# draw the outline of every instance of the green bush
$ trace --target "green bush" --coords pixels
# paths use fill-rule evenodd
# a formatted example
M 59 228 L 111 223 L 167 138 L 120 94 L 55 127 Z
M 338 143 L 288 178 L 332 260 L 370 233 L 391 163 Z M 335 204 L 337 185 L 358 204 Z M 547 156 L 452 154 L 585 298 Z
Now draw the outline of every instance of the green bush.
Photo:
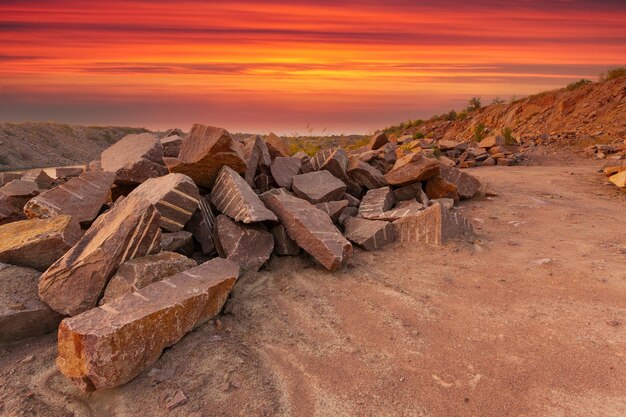
M 485 136 L 485 127 L 484 123 L 481 122 L 476 125 L 473 132 L 473 137 L 476 142 L 480 142 Z
M 577 89 L 581 87 L 592 83 L 593 82 L 587 79 L 582 79 L 580 80 L 569 84 L 566 88 L 568 91 L 572 91 Z
M 449 121 L 453 121 L 457 119 L 457 114 L 455 110 L 451 110 L 445 115 L 445 119 Z
M 492 104 L 495 105 L 497 105 L 504 104 L 504 100 L 497 96 L 492 100 Z
M 501 133 L 505 140 L 505 144 L 508 145 L 512 145 L 516 142 L 515 141 L 512 135 L 512 130 L 510 127 L 506 127 L 502 129 Z
M 622 77 L 626 76 L 626 67 L 617 67 L 615 68 L 609 69 L 606 73 L 602 74 L 601 73 L 600 80 L 603 81 L 608 81 Z
M 422 139 L 426 136 L 424 134 L 420 132 L 417 132 L 413 134 L 413 139 L 418 140 L 418 139 Z

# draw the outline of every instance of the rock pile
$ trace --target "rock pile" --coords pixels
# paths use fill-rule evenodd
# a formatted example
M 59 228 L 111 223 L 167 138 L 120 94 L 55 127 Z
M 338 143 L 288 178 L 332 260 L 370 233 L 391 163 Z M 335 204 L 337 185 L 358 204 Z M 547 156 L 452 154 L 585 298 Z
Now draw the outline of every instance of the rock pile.
M 224 129 L 195 124 L 187 136 L 176 130 L 161 140 L 150 134 L 130 135 L 103 152 L 101 161 L 91 163 L 88 170 L 65 170 L 61 178 L 51 181 L 40 171 L 33 170 L 20 179 L 8 176 L 0 194 L 0 236 L 0 279 L 13 273 L 23 278 L 19 290 L 3 291 L 0 299 L 13 299 L 26 309 L 0 309 L 0 329 L 7 329 L 3 341 L 32 336 L 53 329 L 64 315 L 59 328 L 57 363 L 62 372 L 85 390 L 113 387 L 129 381 L 158 359 L 163 349 L 175 343 L 188 332 L 219 313 L 241 271 L 258 271 L 273 256 L 295 256 L 304 251 L 329 271 L 340 269 L 353 254 L 353 244 L 365 250 L 376 250 L 397 241 L 442 244 L 448 240 L 472 235 L 471 223 L 453 208 L 461 200 L 476 197 L 482 184 L 447 161 L 479 149 L 487 155 L 499 145 L 497 140 L 490 146 L 463 149 L 462 145 L 447 146 L 448 158 L 425 152 L 408 152 L 382 134 L 374 136 L 367 147 L 349 153 L 340 148 L 324 149 L 310 157 L 302 153 L 289 156 L 289 149 L 277 135 L 236 140 Z

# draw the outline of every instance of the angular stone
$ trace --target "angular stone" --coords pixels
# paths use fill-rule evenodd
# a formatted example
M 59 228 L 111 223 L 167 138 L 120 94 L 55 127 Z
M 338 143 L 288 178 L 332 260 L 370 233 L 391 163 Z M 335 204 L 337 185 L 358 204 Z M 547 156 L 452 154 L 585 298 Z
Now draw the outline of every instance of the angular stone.
M 211 255 L 215 253 L 215 245 L 213 239 L 213 233 L 215 225 L 215 217 L 214 210 L 210 203 L 208 196 L 200 196 L 198 209 L 194 213 L 192 217 L 186 226 L 186 229 L 192 233 L 195 240 L 200 244 L 202 253 L 206 255 Z
M 454 199 L 450 198 L 441 198 L 437 199 L 431 200 L 430 204 L 432 205 L 436 204 L 440 204 L 444 206 L 446 209 L 450 210 L 454 207 L 455 201 Z
M 438 142 L 438 146 L 441 150 L 445 150 L 456 149 L 460 144 L 459 142 L 448 140 L 441 140 Z
M 400 204 L 395 207 L 380 214 L 367 216 L 369 219 L 376 220 L 382 220 L 391 222 L 402 218 L 412 216 L 419 213 L 424 210 L 424 206 L 420 203 L 415 200 L 411 201 L 404 201 Z
M 21 173 L 16 173 L 0 172 L 0 187 L 1 187 L 5 185 L 14 180 L 18 180 L 21 179 L 22 175 Z
M 89 162 L 87 167 L 87 171 L 102 171 L 101 163 L 100 160 L 94 160 Z
M 383 132 L 379 132 L 372 137 L 367 147 L 372 150 L 375 150 L 380 148 L 389 142 L 387 135 Z
M 344 181 L 346 185 L 346 194 L 352 195 L 353 197 L 358 198 L 363 194 L 363 187 L 355 181 L 349 178 L 348 179 Z
M 34 169 L 28 171 L 23 174 L 21 179 L 25 181 L 30 181 L 36 183 L 40 189 L 46 189 L 50 187 L 54 183 L 54 179 L 47 174 L 44 170 L 38 169 Z
M 292 184 L 293 179 L 300 171 L 302 161 L 300 158 L 292 157 L 276 157 L 270 167 L 272 176 L 279 187 L 290 189 Z
M 343 209 L 338 219 L 338 223 L 343 227 L 348 219 L 352 217 L 356 217 L 358 214 L 358 208 L 356 207 L 350 207 L 350 206 Z
M 334 222 L 338 221 L 339 216 L 344 208 L 348 207 L 348 200 L 341 200 L 337 201 L 333 201 L 321 203 L 316 204 L 315 207 L 323 211 L 328 214 L 332 221 Z
M 422 189 L 422 185 L 420 182 L 414 183 L 394 190 L 395 201 L 399 201 L 412 200 L 418 197 L 419 193 Z
M 497 165 L 500 166 L 508 166 L 512 165 L 512 160 L 508 158 L 498 158 L 497 161 Z
M 496 160 L 492 157 L 488 157 L 487 159 L 482 162 L 481 166 L 495 166 L 496 164 Z
M 149 133 L 127 135 L 123 138 L 104 151 L 101 156 L 101 166 L 104 171 L 116 173 L 115 183 L 124 185 L 127 184 L 139 184 L 150 178 L 159 177 L 167 174 L 167 170 L 163 162 L 163 147 L 158 139 L 153 135 Z
M 347 193 L 345 193 L 342 199 L 348 201 L 348 205 L 351 207 L 359 207 L 360 203 L 361 205 L 361 200 L 358 198 L 354 196 Z
M 84 173 L 85 172 L 85 168 L 86 167 L 83 166 L 79 167 L 62 167 L 56 168 L 56 177 L 59 179 L 67 179 L 71 178 L 78 177 Z
M 161 250 L 169 252 L 178 252 L 183 254 L 187 256 L 191 256 L 195 250 L 195 246 L 193 242 L 193 235 L 190 231 L 181 231 L 169 233 L 162 233 L 161 242 Z
M 342 235 L 332 222 L 328 215 L 317 208 L 307 201 L 290 195 L 286 193 L 270 191 L 261 195 L 262 200 L 277 216 L 291 238 L 303 249 L 329 270 L 337 270 L 352 253 L 352 246 Z
M 42 300 L 57 312 L 68 315 L 75 315 L 94 307 L 99 299 L 110 278 L 122 263 L 137 257 L 141 257 L 160 250 L 160 241 L 159 214 L 155 207 L 144 199 L 133 197 L 132 193 L 127 197 L 116 203 L 112 209 L 98 217 L 82 238 L 67 253 L 44 272 L 39 283 L 39 293 Z
M 505 145 L 505 141 L 504 137 L 497 135 L 499 136 L 490 136 L 483 139 L 478 143 L 478 146 L 483 149 L 488 148 L 495 146 L 501 146 Z
M 318 171 L 325 170 L 329 172 L 334 176 L 344 181 L 348 179 L 347 172 L 349 160 L 344 150 L 340 148 L 333 148 L 329 149 L 323 149 L 317 152 L 311 160 L 311 164 L 314 170 Z
M 206 322 L 220 312 L 239 274 L 239 266 L 234 262 L 217 258 L 198 266 L 147 286 L 134 293 L 126 295 L 75 317 L 64 319 L 59 327 L 57 366 L 63 374 L 85 391 L 115 387 L 130 381 L 159 358 L 164 349 L 174 344 L 190 331 Z
M 257 195 L 240 175 L 227 166 L 224 166 L 218 176 L 211 194 L 211 201 L 217 210 L 227 215 L 236 221 L 246 223 L 251 223 L 265 221 L 277 221 L 276 217 L 271 211 L 266 208 Z
M 453 167 L 442 165 L 440 168 L 440 177 L 456 186 L 459 195 L 461 199 L 469 199 L 475 196 L 479 191 L 481 187 L 480 181 L 472 175 Z
M 389 184 L 396 186 L 405 186 L 419 181 L 423 181 L 438 174 L 440 165 L 436 160 L 424 157 L 420 155 L 411 162 L 398 168 L 395 167 L 385 175 L 385 178 Z
M 235 222 L 225 215 L 218 215 L 216 221 L 216 225 L 214 234 L 217 250 L 221 257 L 237 262 L 241 266 L 242 270 L 258 271 L 271 255 L 274 247 L 274 236 L 266 230 L 265 226 L 261 224 L 249 225 L 243 225 Z
M 323 170 L 295 176 L 292 185 L 292 189 L 297 196 L 305 199 L 314 204 L 330 201 L 340 200 L 343 196 L 346 190 L 346 184 L 342 181 L 331 174 L 330 172 Z
M 460 198 L 456 186 L 439 175 L 431 178 L 426 181 L 425 192 L 429 199 L 447 198 L 451 198 L 458 202 Z
M 195 261 L 185 256 L 172 252 L 161 252 L 156 254 L 143 257 L 136 258 L 121 264 L 114 276 L 109 281 L 104 292 L 103 297 L 98 304 L 102 305 L 129 293 L 135 292 L 153 283 L 197 266 Z
M 175 135 L 171 135 L 160 139 L 161 144 L 163 147 L 163 152 L 165 157 L 177 158 L 180 152 L 183 140 L 181 136 Z
M 144 199 L 151 204 L 153 204 L 160 214 L 160 226 L 163 230 L 174 232 L 182 230 L 198 206 L 199 200 L 199 193 L 197 188 L 193 181 L 188 176 L 176 173 L 172 173 L 162 177 L 149 179 L 135 189 L 132 193 L 135 197 Z
M 37 294 L 37 283 L 41 272 L 32 269 L 0 263 L 0 343 L 13 342 L 48 333 L 56 330 L 62 316 L 52 310 L 41 301 Z
M 269 152 L 272 159 L 279 157 L 289 157 L 291 153 L 290 154 L 289 148 L 283 140 L 279 137 L 273 133 L 270 133 L 265 139 L 266 144 Z
M 472 236 L 473 232 L 472 223 L 459 213 L 446 209 L 442 204 L 435 204 L 418 214 L 400 219 L 393 222 L 396 232 L 396 239 L 401 242 L 426 243 L 430 244 L 441 245 L 449 240 L 465 236 Z
M 78 224 L 74 222 L 70 216 L 58 216 L 51 219 L 32 219 L 14 222 L 0 226 L 0 262 L 32 268 L 43 271 L 64 255 L 81 237 L 82 232 Z
M 370 220 L 361 218 L 357 218 L 351 217 L 346 220 L 345 225 L 345 234 L 346 238 L 358 246 L 366 250 L 371 251 L 376 250 L 395 241 L 395 231 L 392 223 L 385 221 Z
M 285 228 L 281 225 L 277 225 L 270 231 L 274 237 L 274 254 L 284 256 L 289 256 L 287 255 L 295 256 L 299 254 L 301 250 L 297 243 L 292 239 L 288 235 Z
M 373 219 L 392 208 L 395 202 L 393 192 L 390 187 L 383 187 L 378 189 L 370 190 L 367 193 L 363 198 L 359 207 L 359 216 L 368 219 Z
M 600 172 L 604 172 L 605 176 L 611 176 L 620 172 L 624 169 L 621 168 L 626 167 L 626 159 L 619 160 L 609 159 L 603 165 L 600 170 Z
M 246 169 L 244 177 L 246 181 L 251 187 L 255 187 L 255 179 L 258 169 L 263 173 L 266 173 L 271 163 L 271 157 L 265 141 L 260 136 L 256 135 L 247 139 L 244 144 L 243 151 L 246 163 Z
M 182 145 L 178 160 L 178 164 L 169 166 L 171 172 L 181 173 L 190 176 L 197 185 L 208 189 L 212 188 L 219 172 L 223 166 L 228 166 L 238 173 L 246 173 L 246 163 L 241 145 L 232 139 L 231 135 L 224 129 L 195 124 Z
M 49 218 L 60 215 L 71 215 L 73 220 L 82 224 L 87 224 L 93 221 L 99 214 L 103 206 L 111 197 L 111 188 L 115 179 L 115 174 L 108 172 L 88 171 L 52 189 L 45 191 L 27 202 L 23 209 L 29 218 Z
M 0 188 L 0 225 L 2 224 L 27 218 L 23 211 L 24 206 L 30 199 L 39 194 L 39 188 L 36 183 L 30 181 L 18 180 L 14 180 Z
M 352 159 L 349 164 L 347 174 L 355 181 L 359 184 L 368 189 L 374 189 L 383 187 L 387 185 L 387 182 L 382 173 L 370 165 L 358 159 Z
M 626 171 L 622 171 L 609 177 L 609 181 L 611 182 L 618 187 L 622 188 L 626 187 Z
M 270 188 L 270 176 L 264 173 L 260 173 L 255 179 L 255 184 L 256 188 L 260 193 L 268 191 Z

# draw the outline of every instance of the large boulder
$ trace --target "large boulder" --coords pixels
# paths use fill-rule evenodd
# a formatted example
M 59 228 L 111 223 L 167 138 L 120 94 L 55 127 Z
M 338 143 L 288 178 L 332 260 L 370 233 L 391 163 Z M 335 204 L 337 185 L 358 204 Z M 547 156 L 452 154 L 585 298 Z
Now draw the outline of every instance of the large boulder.
M 383 132 L 379 132 L 374 135 L 367 146 L 370 150 L 376 150 L 380 148 L 389 142 L 387 135 Z
M 167 170 L 163 162 L 163 147 L 159 139 L 149 133 L 129 134 L 108 148 L 102 153 L 100 162 L 102 170 L 115 173 L 115 183 L 123 185 L 132 184 L 139 184 L 150 178 L 158 177 L 167 174 Z
M 172 135 L 159 139 L 163 147 L 164 152 L 164 156 L 167 157 L 177 158 L 180 152 L 180 149 L 182 145 L 183 140 L 181 136 L 176 135 Z
M 329 149 L 323 149 L 318 151 L 311 160 L 310 162 L 314 170 L 318 171 L 323 170 L 329 171 L 334 176 L 345 182 L 348 178 L 347 173 L 349 160 L 347 155 L 343 149 L 339 148 L 331 148 Z
M 460 198 L 457 189 L 456 185 L 448 181 L 441 176 L 437 175 L 430 178 L 426 181 L 425 192 L 429 199 L 451 198 L 455 201 L 459 201 Z
M 241 145 L 237 141 L 233 140 L 231 136 L 225 129 L 196 124 L 192 128 L 188 136 L 183 143 L 177 161 L 169 165 L 170 172 L 182 173 L 192 178 L 197 185 L 208 189 L 212 188 L 219 172 L 223 166 L 227 166 L 239 173 L 246 173 L 246 163 Z
M 258 171 L 265 173 L 269 170 L 270 165 L 272 161 L 268 148 L 264 140 L 260 136 L 256 135 L 247 139 L 244 143 L 242 150 L 246 161 L 246 169 L 244 177 L 246 181 L 251 187 L 255 187 L 255 180 L 257 172 Z
M 245 223 L 250 223 L 266 221 L 277 221 L 276 217 L 271 211 L 266 208 L 257 195 L 247 182 L 236 172 L 227 166 L 223 166 L 218 176 L 211 194 L 211 201 L 216 208 L 221 212 L 238 221 Z
M 273 133 L 270 133 L 265 139 L 266 145 L 268 149 L 270 155 L 272 159 L 279 157 L 286 157 L 290 156 L 291 152 L 290 153 L 289 148 L 283 140 L 279 137 Z
M 343 236 L 326 213 L 318 209 L 307 201 L 277 190 L 267 192 L 261 195 L 262 200 L 276 215 L 286 230 L 288 235 L 303 249 L 329 270 L 336 270 L 352 255 L 352 246 Z
M 435 204 L 416 215 L 402 218 L 393 222 L 396 233 L 396 239 L 400 242 L 425 243 L 437 245 L 441 245 L 452 239 L 473 236 L 473 229 L 470 221 L 458 212 L 452 211 L 440 204 Z
M 348 165 L 348 175 L 355 181 L 362 186 L 368 189 L 375 189 L 383 187 L 387 185 L 387 182 L 381 172 L 367 163 L 357 158 L 353 158 Z
M 0 262 L 32 268 L 43 271 L 64 255 L 82 236 L 82 231 L 76 222 L 69 216 L 59 216 L 49 219 L 32 219 L 14 222 L 0 226 Z
M 37 283 L 41 273 L 33 269 L 0 263 L 0 343 L 12 342 L 44 334 L 55 331 L 62 318 L 60 314 L 52 310 L 40 300 L 37 294 Z
M 293 178 L 299 173 L 302 165 L 302 159 L 295 157 L 276 157 L 271 165 L 270 169 L 272 176 L 279 187 L 290 189 L 292 185 Z
M 421 156 L 415 158 L 413 161 L 399 167 L 397 165 L 385 175 L 385 178 L 390 185 L 399 187 L 408 185 L 419 181 L 423 181 L 436 175 L 439 173 L 440 165 L 437 160 L 424 157 L 420 155 Z
M 174 232 L 182 230 L 198 206 L 199 200 L 199 193 L 197 188 L 193 181 L 187 176 L 182 174 L 172 173 L 162 177 L 149 179 L 132 191 L 132 195 L 136 198 L 141 198 L 154 205 L 160 215 L 160 225 L 163 230 L 170 232 Z
M 115 179 L 115 173 L 97 171 L 88 171 L 52 189 L 45 191 L 27 202 L 23 210 L 29 218 L 49 218 L 60 215 L 71 215 L 73 220 L 82 224 L 89 224 L 97 217 L 103 206 L 111 197 L 111 188 Z
M 164 349 L 178 342 L 183 336 L 219 313 L 239 275 L 239 266 L 234 262 L 218 258 L 145 287 L 134 293 L 126 295 L 77 316 L 63 320 L 59 327 L 57 365 L 61 372 L 85 391 L 111 388 L 127 383 L 158 360 Z
M 314 204 L 330 201 L 341 200 L 346 190 L 346 184 L 342 181 L 334 176 L 329 172 L 324 170 L 298 175 L 294 177 L 292 185 L 293 192 L 299 197 L 305 199 Z
M 224 215 L 219 215 L 216 220 L 216 225 L 214 235 L 217 250 L 221 257 L 237 262 L 244 271 L 258 271 L 271 255 L 274 247 L 274 237 L 262 224 L 246 225 L 236 223 L 231 219 Z
M 200 196 L 198 207 L 187 224 L 186 229 L 191 232 L 194 238 L 200 245 L 202 253 L 206 255 L 211 255 L 215 253 L 215 246 L 213 238 L 213 233 L 215 225 L 215 215 L 207 196 Z
M 461 199 L 471 199 L 480 191 L 481 185 L 480 181 L 475 176 L 456 168 L 441 164 L 439 173 L 440 177 L 450 183 L 454 184 Z
M 378 189 L 369 190 L 363 198 L 359 207 L 359 211 L 358 212 L 360 217 L 368 219 L 376 219 L 385 212 L 391 209 L 395 202 L 393 192 L 390 187 L 382 187 Z
M 195 261 L 183 255 L 172 252 L 162 252 L 155 254 L 133 259 L 121 264 L 114 276 L 109 281 L 104 292 L 103 298 L 99 302 L 100 305 L 104 304 L 129 293 L 135 292 L 148 285 L 194 267 L 197 266 Z
M 82 238 L 61 258 L 48 268 L 41 277 L 39 284 L 39 293 L 42 300 L 57 312 L 67 315 L 75 315 L 96 306 L 110 278 L 122 263 L 137 257 L 141 257 L 160 250 L 160 238 L 161 234 L 159 226 L 160 216 L 155 207 L 144 199 L 133 197 L 132 193 L 127 197 L 116 203 L 111 210 L 98 217 Z
M 14 180 L 0 188 L 0 224 L 2 224 L 27 218 L 23 211 L 25 204 L 32 198 L 39 194 L 40 190 L 36 183 L 30 181 L 18 180 Z
M 364 249 L 370 251 L 376 250 L 395 241 L 395 231 L 392 223 L 385 221 L 371 220 L 360 218 L 348 217 L 344 225 L 344 233 L 347 239 Z

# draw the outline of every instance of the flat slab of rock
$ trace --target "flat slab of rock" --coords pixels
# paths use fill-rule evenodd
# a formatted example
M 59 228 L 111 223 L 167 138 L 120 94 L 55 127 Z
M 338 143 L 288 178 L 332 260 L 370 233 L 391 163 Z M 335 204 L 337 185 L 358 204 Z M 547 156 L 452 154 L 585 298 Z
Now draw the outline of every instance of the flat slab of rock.
M 239 174 L 227 166 L 223 166 L 218 176 L 211 194 L 211 201 L 218 210 L 236 221 L 246 223 L 250 223 L 266 221 L 277 221 L 276 216 L 269 210 L 265 206 L 251 187 Z
M 287 233 L 285 228 L 281 225 L 277 225 L 270 231 L 274 237 L 274 254 L 282 256 L 295 256 L 300 254 L 301 249 L 295 241 L 291 239 Z
M 251 187 L 255 187 L 255 178 L 258 171 L 265 173 L 269 170 L 270 165 L 272 161 L 269 151 L 265 142 L 260 136 L 256 135 L 247 139 L 244 143 L 243 149 L 243 153 L 245 157 L 246 167 L 244 178 Z
M 371 220 L 361 218 L 349 217 L 344 224 L 344 233 L 347 239 L 365 250 L 372 251 L 376 250 L 395 241 L 395 230 L 393 224 L 387 221 Z
M 241 145 L 237 141 L 233 140 L 231 136 L 225 129 L 195 124 L 182 145 L 177 164 L 169 165 L 170 171 L 187 175 L 199 186 L 209 189 L 213 187 L 219 172 L 223 166 L 228 166 L 238 173 L 246 173 L 246 163 Z
M 144 199 L 151 204 L 153 204 L 160 214 L 160 227 L 169 232 L 174 232 L 182 230 L 191 217 L 198 206 L 199 202 L 199 193 L 197 188 L 192 179 L 187 176 L 182 174 L 173 173 L 157 178 L 149 179 L 132 191 L 132 193 L 135 197 Z
M 385 175 L 385 178 L 390 185 L 397 186 L 405 186 L 419 181 L 423 181 L 436 175 L 439 173 L 440 165 L 436 160 L 424 157 L 420 155 L 411 162 L 399 167 L 395 167 Z
M 100 162 L 102 170 L 115 173 L 116 177 L 115 182 L 122 185 L 131 184 L 139 184 L 150 178 L 162 176 L 167 174 L 167 170 L 163 162 L 164 151 L 161 142 L 153 135 L 149 133 L 129 134 L 108 148 L 102 153 Z
M 47 174 L 44 170 L 38 169 L 34 169 L 28 171 L 23 174 L 21 179 L 25 181 L 31 181 L 37 184 L 40 189 L 46 189 L 50 187 L 54 183 L 54 179 Z
M 39 283 L 39 297 L 54 310 L 64 315 L 75 315 L 95 307 L 111 277 L 122 263 L 137 257 L 141 257 L 160 250 L 160 241 L 159 214 L 155 207 L 141 198 L 134 198 L 132 194 L 114 205 L 112 209 L 98 217 L 80 240 L 62 257 L 44 272 Z
M 323 149 L 318 151 L 311 160 L 310 162 L 314 170 L 318 171 L 325 170 L 329 172 L 336 177 L 344 181 L 348 180 L 347 172 L 349 160 L 347 155 L 343 149 L 339 148 L 332 148 L 330 149 Z
M 156 254 L 133 259 L 121 264 L 114 276 L 110 279 L 103 296 L 99 303 L 101 305 L 127 294 L 138 290 L 163 279 L 197 266 L 196 262 L 186 256 L 172 252 L 161 252 Z
M 186 229 L 192 233 L 194 238 L 200 243 L 202 253 L 206 255 L 211 255 L 215 253 L 215 245 L 213 239 L 213 232 L 215 225 L 215 215 L 207 196 L 200 196 L 198 207 L 190 220 L 186 225 Z
M 378 189 L 369 190 L 363 198 L 359 207 L 359 216 L 368 219 L 376 219 L 385 212 L 391 209 L 394 205 L 395 201 L 393 192 L 390 187 L 383 187 Z
M 292 185 L 293 192 L 299 197 L 303 198 L 314 204 L 331 201 L 341 200 L 346 190 L 346 184 L 327 171 L 317 171 L 309 173 L 298 175 L 294 177 Z
M 67 179 L 81 176 L 85 171 L 85 167 L 83 166 L 81 167 L 62 167 L 56 168 L 55 172 L 58 179 Z
M 385 178 L 381 172 L 367 163 L 355 158 L 350 161 L 347 173 L 352 179 L 362 186 L 368 189 L 375 189 L 383 187 L 387 185 Z
M 441 165 L 439 173 L 440 177 L 455 185 L 458 193 L 461 199 L 468 199 L 472 198 L 480 191 L 481 185 L 480 181 L 474 176 L 457 168 Z
M 14 222 L 0 226 L 0 262 L 32 268 L 43 271 L 64 255 L 82 236 L 82 232 L 78 224 L 72 220 L 70 216 L 58 216 L 51 219 L 33 219 Z
M 274 212 L 286 230 L 288 235 L 303 249 L 311 255 L 327 269 L 332 271 L 338 269 L 352 254 L 352 246 L 335 226 L 329 216 L 307 201 L 288 194 L 284 192 L 272 191 L 260 195 L 262 200 L 270 210 Z
M 77 316 L 63 320 L 59 327 L 57 365 L 61 372 L 86 391 L 116 387 L 130 381 L 157 360 L 165 349 L 179 341 L 183 336 L 219 313 L 239 275 L 239 266 L 234 262 L 218 258 L 155 283 Z
M 449 240 L 473 235 L 473 229 L 470 221 L 457 212 L 451 211 L 440 204 L 435 204 L 418 214 L 398 220 L 393 222 L 396 232 L 396 237 L 399 242 L 403 242 L 424 243 L 437 245 L 441 245 Z
M 271 165 L 270 169 L 272 176 L 279 187 L 290 189 L 292 184 L 293 179 L 300 171 L 302 164 L 302 159 L 295 157 L 276 157 Z
M 51 309 L 40 300 L 37 293 L 37 283 L 41 273 L 33 269 L 0 263 L 0 343 L 12 342 L 52 332 L 56 330 L 59 323 L 63 317 Z
M 111 188 L 115 179 L 115 174 L 109 172 L 89 171 L 58 186 L 42 193 L 27 202 L 23 210 L 29 218 L 48 218 L 60 215 L 71 215 L 74 221 L 84 224 L 92 222 L 98 215 L 103 206 L 111 197 Z
M 23 211 L 25 204 L 32 198 L 39 194 L 40 190 L 36 183 L 30 181 L 18 180 L 14 180 L 0 188 L 0 224 L 25 219 L 26 215 Z
M 261 267 L 271 256 L 274 246 L 274 237 L 262 224 L 246 225 L 236 223 L 231 219 L 224 215 L 219 215 L 216 220 L 216 224 L 214 235 L 217 250 L 220 256 L 236 262 L 241 266 L 242 270 L 249 271 L 258 271 Z

